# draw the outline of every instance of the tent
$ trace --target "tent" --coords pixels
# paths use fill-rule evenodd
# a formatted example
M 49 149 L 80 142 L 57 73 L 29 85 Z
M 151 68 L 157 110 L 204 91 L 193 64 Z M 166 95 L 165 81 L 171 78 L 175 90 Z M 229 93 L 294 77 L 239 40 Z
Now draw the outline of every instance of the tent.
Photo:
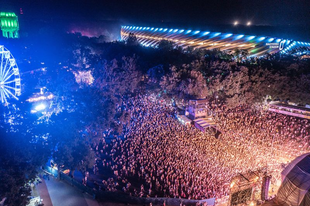
M 293 206 L 310 206 L 310 153 L 308 153 L 298 157 L 294 160 L 283 170 L 282 175 L 282 183 L 278 191 L 277 196 L 272 202 L 265 202 L 264 206 L 270 205 Z

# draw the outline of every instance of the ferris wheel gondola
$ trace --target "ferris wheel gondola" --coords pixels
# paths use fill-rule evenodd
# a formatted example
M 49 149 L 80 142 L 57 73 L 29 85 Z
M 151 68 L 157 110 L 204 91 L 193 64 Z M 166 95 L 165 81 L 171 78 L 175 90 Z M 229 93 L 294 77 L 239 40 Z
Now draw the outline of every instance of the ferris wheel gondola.
M 8 104 L 8 100 L 13 98 L 17 100 L 18 100 L 18 96 L 22 95 L 21 94 L 21 83 L 19 69 L 16 63 L 16 61 L 11 52 L 2 45 L 0 45 L 0 98 L 2 103 L 6 105 Z

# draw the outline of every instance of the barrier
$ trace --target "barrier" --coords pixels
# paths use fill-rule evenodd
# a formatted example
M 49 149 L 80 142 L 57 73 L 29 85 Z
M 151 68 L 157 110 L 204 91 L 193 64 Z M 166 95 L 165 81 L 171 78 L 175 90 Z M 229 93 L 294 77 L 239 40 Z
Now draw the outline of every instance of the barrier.
M 74 186 L 84 192 L 89 194 L 90 195 L 94 197 L 96 197 L 96 191 L 88 187 L 83 185 L 83 184 L 71 177 L 69 177 L 69 176 L 62 173 L 58 174 L 60 175 L 60 180 L 62 180 L 71 185 Z

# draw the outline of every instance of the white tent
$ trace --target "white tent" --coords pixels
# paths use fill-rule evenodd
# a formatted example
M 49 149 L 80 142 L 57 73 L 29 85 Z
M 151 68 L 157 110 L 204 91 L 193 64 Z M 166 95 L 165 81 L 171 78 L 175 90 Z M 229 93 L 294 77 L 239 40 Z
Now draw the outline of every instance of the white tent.
M 264 204 L 267 205 L 278 205 L 301 206 L 310 206 L 310 153 L 307 153 L 298 157 L 294 160 L 283 170 L 282 175 L 283 180 L 278 192 L 276 199 L 274 202 L 276 204 Z

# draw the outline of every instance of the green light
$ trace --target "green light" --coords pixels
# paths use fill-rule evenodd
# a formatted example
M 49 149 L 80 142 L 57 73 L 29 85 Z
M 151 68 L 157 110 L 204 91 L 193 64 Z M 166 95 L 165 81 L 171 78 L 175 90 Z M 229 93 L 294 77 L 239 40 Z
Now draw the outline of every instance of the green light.
M 19 29 L 18 18 L 15 13 L 11 12 L 0 12 L 1 28 L 3 36 L 7 38 L 18 38 L 19 35 L 18 34 Z
M 250 53 L 256 53 L 258 50 L 258 48 L 251 50 Z

